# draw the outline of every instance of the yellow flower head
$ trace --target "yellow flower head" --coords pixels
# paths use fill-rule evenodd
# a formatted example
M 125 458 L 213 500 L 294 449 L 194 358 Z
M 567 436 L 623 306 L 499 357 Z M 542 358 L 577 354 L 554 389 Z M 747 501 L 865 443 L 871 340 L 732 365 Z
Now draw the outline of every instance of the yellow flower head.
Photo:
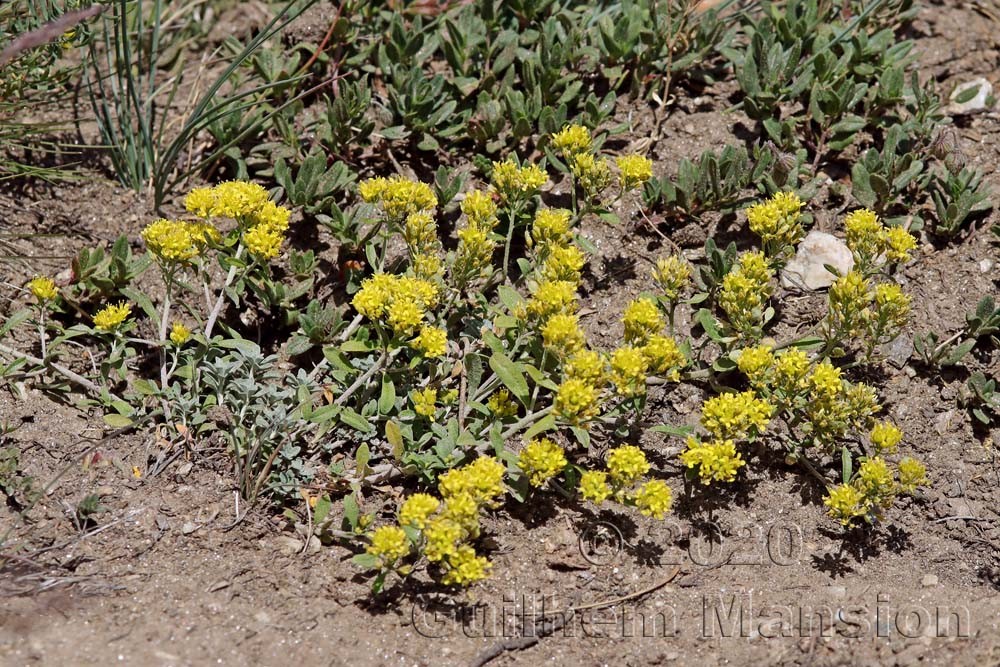
M 562 246 L 568 243 L 571 224 L 570 211 L 563 209 L 539 208 L 536 213 L 531 228 L 530 243 L 539 247 Z
M 923 463 L 916 459 L 911 457 L 905 457 L 898 463 L 899 483 L 901 490 L 905 493 L 911 493 L 918 487 L 930 483 L 926 476 L 926 468 Z
M 497 205 L 491 193 L 478 190 L 474 190 L 467 193 L 460 206 L 461 210 L 468 218 L 471 225 L 492 229 L 496 222 Z
M 652 274 L 654 279 L 659 285 L 668 301 L 676 302 L 684 288 L 689 284 L 691 276 L 691 265 L 683 258 L 677 255 L 670 255 L 663 258 L 658 259 Z
M 620 185 L 623 191 L 629 191 L 640 187 L 653 177 L 652 167 L 652 161 L 648 158 L 638 155 L 624 155 L 616 158 L 616 163 L 620 173 Z
M 638 447 L 631 445 L 622 445 L 610 451 L 607 458 L 607 467 L 612 483 L 620 487 L 632 485 L 648 472 L 650 467 L 645 455 Z
M 204 234 L 200 233 L 200 227 L 192 226 L 185 222 L 160 219 L 147 226 L 141 234 L 150 252 L 162 261 L 173 262 L 187 262 L 199 255 L 204 243 Z M 197 232 L 197 236 L 192 233 L 192 228 Z
M 870 435 L 871 441 L 877 452 L 881 453 L 885 452 L 890 453 L 894 452 L 901 441 L 903 437 L 903 432 L 896 426 L 889 422 L 884 421 L 876 424 L 872 429 Z
M 775 355 L 775 365 L 774 370 L 775 386 L 787 395 L 795 394 L 803 386 L 809 367 L 809 359 L 807 354 L 799 348 L 789 348 Z
M 580 284 L 581 272 L 586 260 L 585 255 L 581 249 L 574 245 L 549 246 L 546 258 L 542 266 L 542 277 L 545 281 L 554 282 L 566 281 L 575 284 Z
M 585 349 L 577 352 L 567 359 L 564 368 L 566 377 L 580 380 L 595 386 L 600 386 L 605 381 L 605 358 L 599 352 Z
M 177 321 L 173 323 L 169 337 L 172 342 L 177 346 L 181 346 L 190 338 L 191 332 L 182 322 Z
M 774 407 L 765 399 L 757 397 L 752 390 L 739 393 L 730 392 L 724 393 L 705 401 L 702 408 L 701 423 L 712 435 L 721 440 L 738 439 L 759 434 L 766 428 L 774 411 Z
M 544 321 L 555 314 L 573 314 L 577 309 L 576 284 L 569 281 L 543 281 L 536 286 L 526 308 L 526 313 L 530 316 Z
M 214 190 L 211 188 L 194 188 L 185 198 L 185 208 L 189 212 L 204 218 L 211 216 L 215 209 L 216 196 Z
M 586 380 L 570 377 L 562 382 L 558 387 L 554 401 L 554 412 L 558 416 L 571 424 L 580 424 L 597 416 L 600 411 L 600 392 L 594 384 Z
M 438 508 L 440 504 L 439 500 L 433 496 L 425 493 L 417 493 L 408 497 L 403 503 L 399 512 L 399 516 L 400 524 L 404 526 L 412 525 L 421 530 L 425 528 L 430 517 Z
M 829 290 L 829 315 L 831 322 L 835 329 L 845 332 L 849 335 L 856 336 L 862 331 L 870 315 L 868 307 L 874 297 L 870 291 L 870 285 L 860 272 L 853 270 L 835 281 Z
M 858 472 L 858 476 L 855 482 L 858 488 L 866 497 L 876 499 L 883 499 L 893 494 L 895 488 L 893 476 L 885 460 L 877 456 L 866 459 L 862 462 Z
M 771 346 L 761 345 L 754 347 L 746 348 L 741 351 L 737 360 L 738 369 L 747 376 L 751 384 L 755 386 L 762 386 L 767 384 L 770 373 L 775 362 Z
M 116 304 L 110 304 L 105 307 L 96 314 L 93 319 L 95 328 L 105 331 L 111 331 L 119 327 L 128 318 L 131 313 L 131 305 L 123 301 Z
M 583 331 L 579 328 L 577 315 L 558 314 L 550 317 L 541 330 L 544 345 L 560 357 L 568 356 L 582 349 L 585 343 L 585 337 Z
M 661 480 L 649 480 L 635 494 L 634 501 L 641 514 L 662 520 L 670 509 L 672 505 L 672 493 L 670 487 Z
M 502 199 L 507 201 L 527 199 L 548 181 L 548 176 L 544 169 L 536 165 L 519 166 L 513 159 L 509 158 L 502 162 L 493 162 L 492 182 Z
M 646 382 L 649 363 L 641 348 L 627 346 L 615 350 L 611 357 L 610 363 L 611 367 L 611 379 L 620 395 L 630 397 L 646 394 Z
M 794 192 L 780 192 L 764 202 L 753 205 L 746 212 L 751 230 L 761 237 L 764 246 L 770 256 L 788 253 L 803 238 L 805 233 L 800 221 L 800 213 L 803 203 Z
M 907 322 L 910 311 L 911 301 L 910 296 L 904 293 L 899 285 L 895 283 L 882 283 L 876 287 L 874 297 L 876 317 L 883 327 L 883 334 L 892 338 Z
M 468 465 L 450 470 L 439 477 L 438 484 L 439 493 L 446 499 L 459 494 L 468 494 L 478 505 L 488 505 L 504 494 L 503 480 L 505 468 L 496 458 L 488 456 L 481 456 Z
M 422 390 L 415 391 L 412 398 L 414 405 L 414 409 L 417 414 L 433 419 L 436 413 L 436 409 L 437 393 L 436 389 L 428 387 Z
M 492 564 L 484 557 L 477 556 L 473 548 L 467 545 L 462 545 L 447 557 L 448 567 L 441 580 L 444 585 L 461 585 L 466 586 L 487 577 Z
M 631 301 L 626 307 L 623 315 L 624 333 L 627 342 L 642 344 L 651 336 L 658 334 L 663 328 L 664 324 L 659 309 L 654 301 L 648 298 L 642 298 Z
M 845 219 L 846 241 L 848 246 L 856 256 L 861 258 L 874 259 L 883 251 L 883 225 L 876 213 L 868 209 L 858 209 L 847 215 Z
M 269 200 L 268 191 L 259 184 L 243 181 L 227 181 L 219 184 L 212 189 L 214 200 L 210 213 L 213 216 L 217 216 L 238 219 L 245 219 L 258 214 Z
M 607 481 L 608 473 L 599 471 L 586 471 L 581 475 L 579 489 L 583 498 L 599 506 L 605 500 L 612 495 L 612 490 Z
M 687 360 L 681 349 L 673 338 L 660 335 L 655 335 L 648 338 L 641 350 L 651 371 L 656 374 L 663 375 L 670 381 L 680 381 L 680 369 L 687 365 Z
M 251 254 L 262 259 L 274 259 L 279 253 L 284 237 L 282 233 L 266 225 L 258 224 L 249 228 L 243 235 L 243 242 Z
M 379 558 L 382 567 L 389 567 L 410 553 L 410 544 L 404 531 L 397 526 L 384 526 L 379 528 L 370 536 L 371 542 L 366 552 Z
M 494 247 L 489 230 L 478 226 L 470 225 L 460 229 L 457 233 L 459 240 L 455 262 L 455 273 L 465 276 L 474 277 L 483 273 L 486 269 L 491 267 L 491 263 Z
M 428 521 L 424 530 L 425 543 L 423 551 L 429 562 L 439 562 L 456 551 L 456 543 L 463 538 L 463 530 L 461 526 L 452 520 L 444 517 L 438 517 Z
M 521 452 L 518 459 L 518 467 L 523 471 L 532 487 L 541 487 L 550 479 L 561 473 L 568 463 L 563 448 L 547 438 L 533 440 L 527 444 Z
M 610 183 L 612 177 L 608 159 L 600 159 L 589 153 L 573 155 L 570 166 L 571 171 L 584 191 L 589 197 L 593 198 L 600 194 Z
M 397 176 L 386 179 L 381 177 L 364 181 L 359 184 L 358 191 L 363 200 L 370 203 L 378 203 L 389 219 L 397 222 L 402 221 L 411 214 L 430 211 L 437 206 L 437 198 L 432 188 L 427 184 Z
M 403 227 L 403 238 L 407 245 L 415 252 L 420 252 L 436 248 L 439 244 L 437 232 L 437 225 L 432 215 L 426 211 L 412 213 L 406 217 Z
M 840 369 L 834 366 L 828 361 L 824 361 L 816 365 L 808 379 L 812 397 L 818 400 L 824 399 L 829 400 L 835 398 L 841 394 L 843 390 L 843 384 Z
M 421 327 L 419 335 L 410 342 L 411 346 L 419 351 L 427 358 L 437 358 L 445 355 L 447 348 L 447 335 L 445 330 L 440 328 L 425 325 Z
M 696 471 L 702 484 L 706 485 L 713 481 L 733 482 L 740 468 L 744 466 L 745 462 L 737 451 L 733 440 L 729 439 L 723 440 L 719 439 L 705 442 L 690 436 L 687 441 L 687 449 L 679 455 L 682 462 L 689 470 Z
M 566 156 L 589 152 L 592 144 L 592 137 L 590 132 L 585 126 L 575 125 L 566 125 L 561 131 L 554 133 L 551 137 L 553 147 L 562 152 Z
M 865 511 L 862 494 L 853 486 L 848 484 L 842 484 L 828 490 L 824 503 L 829 509 L 828 514 L 845 526 L 849 525 L 854 518 L 864 515 Z
M 498 419 L 504 419 L 513 417 L 518 414 L 518 407 L 507 389 L 500 389 L 491 396 L 487 402 L 487 406 L 491 413 Z
M 905 262 L 910 260 L 910 251 L 917 247 L 917 239 L 902 227 L 894 226 L 886 229 L 884 233 L 884 237 L 886 248 L 886 256 L 890 261 L 897 262 Z
M 58 295 L 58 290 L 53 280 L 47 277 L 41 276 L 35 276 L 28 284 L 28 288 L 40 304 L 56 299 Z

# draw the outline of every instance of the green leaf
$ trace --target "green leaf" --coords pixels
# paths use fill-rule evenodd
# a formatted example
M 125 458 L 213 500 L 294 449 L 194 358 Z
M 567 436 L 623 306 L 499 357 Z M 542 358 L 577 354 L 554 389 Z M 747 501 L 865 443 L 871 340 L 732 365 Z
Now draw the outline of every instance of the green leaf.
M 351 559 L 352 563 L 364 569 L 373 569 L 377 567 L 379 562 L 378 557 L 373 554 L 364 553 L 354 555 Z
M 491 368 L 505 385 L 522 403 L 526 403 L 529 398 L 529 390 L 522 365 L 514 362 L 504 354 L 495 351 L 489 362 Z
M 359 522 L 360 510 L 357 500 L 356 493 L 352 493 L 344 498 L 343 504 L 344 512 L 344 519 L 348 527 L 352 530 L 356 530 Z
M 370 460 L 371 456 L 370 450 L 367 443 L 362 443 L 357 450 L 355 458 L 356 465 L 359 477 L 365 477 L 369 469 L 368 464 Z
M 0 329 L 0 338 L 2 338 L 13 329 L 28 319 L 31 315 L 33 311 L 31 308 L 24 308 L 12 314 L 3 325 Z
M 378 410 L 381 415 L 389 414 L 395 406 L 396 398 L 396 394 L 394 384 L 388 374 L 383 376 L 381 392 L 378 402 Z
M 313 519 L 314 523 L 319 524 L 328 516 L 332 506 L 332 503 L 327 493 L 318 498 L 313 513 Z
M 395 420 L 388 420 L 385 424 L 385 433 L 386 439 L 391 446 L 393 457 L 397 460 L 401 459 L 404 449 L 404 443 L 400 427 Z
M 556 422 L 553 415 L 548 415 L 537 422 L 524 432 L 523 437 L 525 440 L 529 440 L 539 434 L 556 428 Z
M 375 427 L 367 420 L 351 408 L 341 407 L 340 416 L 342 422 L 355 429 L 364 433 L 370 433 L 375 431 Z
M 664 433 L 673 437 L 686 438 L 694 432 L 695 428 L 691 426 L 681 426 L 679 427 L 665 424 L 651 427 L 650 431 Z
M 124 428 L 132 425 L 133 421 L 128 417 L 120 414 L 110 413 L 103 416 L 104 422 L 113 428 Z
M 842 446 L 842 480 L 844 484 L 849 484 L 853 473 L 853 458 L 850 451 L 847 446 Z
M 716 342 L 722 341 L 724 337 L 718 327 L 717 321 L 709 309 L 702 308 L 697 311 L 695 318 L 697 322 L 701 325 L 710 339 Z

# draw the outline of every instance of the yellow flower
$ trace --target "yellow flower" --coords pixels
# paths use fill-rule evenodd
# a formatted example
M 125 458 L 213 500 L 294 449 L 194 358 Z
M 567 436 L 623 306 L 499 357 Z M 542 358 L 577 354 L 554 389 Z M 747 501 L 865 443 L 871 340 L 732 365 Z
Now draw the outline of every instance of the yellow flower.
M 620 172 L 620 184 L 623 191 L 627 191 L 635 189 L 639 187 L 652 178 L 653 174 L 652 169 L 652 161 L 644 156 L 636 155 L 625 155 L 616 158 L 616 163 Z
M 204 218 L 212 215 L 215 208 L 216 195 L 212 188 L 203 187 L 194 189 L 185 197 L 185 208 L 189 212 Z
M 371 544 L 366 548 L 367 553 L 378 557 L 381 563 L 381 567 L 388 567 L 409 554 L 410 550 L 410 544 L 404 531 L 397 526 L 384 526 L 377 529 L 371 536 Z
M 530 238 L 530 243 L 540 247 L 565 245 L 569 240 L 569 236 L 571 217 L 571 212 L 564 209 L 539 208 L 536 212 L 531 229 Z
M 572 173 L 588 197 L 593 198 L 597 197 L 611 183 L 611 172 L 608 160 L 600 159 L 589 153 L 573 155 L 570 167 Z
M 628 486 L 636 482 L 649 471 L 650 467 L 645 455 L 638 447 L 631 445 L 622 445 L 610 451 L 607 458 L 607 468 L 612 481 L 617 487 Z
M 675 381 L 680 380 L 680 370 L 688 363 L 686 358 L 674 339 L 666 336 L 655 335 L 648 338 L 647 342 L 641 349 L 651 371 L 657 374 L 665 375 L 668 380 Z
M 886 452 L 891 453 L 895 451 L 898 445 L 902 441 L 903 433 L 897 426 L 889 422 L 878 422 L 872 429 L 870 435 L 871 442 L 878 453 Z
M 418 253 L 413 256 L 411 263 L 413 274 L 419 279 L 427 281 L 442 278 L 443 266 L 441 259 L 437 255 L 428 253 Z
M 401 506 L 399 513 L 400 524 L 405 526 L 412 525 L 421 530 L 425 528 L 430 517 L 438 508 L 440 504 L 438 499 L 426 493 L 417 493 L 408 497 Z
M 117 328 L 128 318 L 131 313 L 131 305 L 123 301 L 116 304 L 110 304 L 105 307 L 96 314 L 93 319 L 94 325 L 97 329 L 105 331 L 111 331 Z
M 876 287 L 874 296 L 876 317 L 882 328 L 882 336 L 892 338 L 907 323 L 911 302 L 910 296 L 904 293 L 899 285 L 894 283 L 883 283 Z
M 479 533 L 479 505 L 469 492 L 462 492 L 449 495 L 445 499 L 445 504 L 442 516 L 453 521 L 459 525 L 470 535 Z
M 459 241 L 456 255 L 454 273 L 465 278 L 470 278 L 483 274 L 487 268 L 491 268 L 491 263 L 494 247 L 489 230 L 477 226 L 469 225 L 457 231 Z
M 721 440 L 742 438 L 759 434 L 766 428 L 774 411 L 773 407 L 766 399 L 758 398 L 752 390 L 739 393 L 724 393 L 705 401 L 702 408 L 701 423 L 712 435 Z
M 488 456 L 481 456 L 468 465 L 450 470 L 439 477 L 438 482 L 439 493 L 446 499 L 452 496 L 467 493 L 479 504 L 489 504 L 504 493 L 503 480 L 505 468 L 496 458 Z
M 200 253 L 203 243 L 203 237 L 196 238 L 192 233 L 188 223 L 180 221 L 171 221 L 163 219 L 159 219 L 147 226 L 141 233 L 149 251 L 159 259 L 170 262 L 186 262 L 194 258 Z
M 870 315 L 868 307 L 873 297 L 869 290 L 870 286 L 867 280 L 857 271 L 853 270 L 835 281 L 829 290 L 829 316 L 831 325 L 835 331 L 841 331 L 851 336 L 857 336 L 866 324 Z
M 848 246 L 857 257 L 870 260 L 878 256 L 883 251 L 883 227 L 878 215 L 868 209 L 858 209 L 847 215 L 845 219 L 846 241 Z
M 487 406 L 491 413 L 498 419 L 504 419 L 516 416 L 518 413 L 518 407 L 511 397 L 509 391 L 505 389 L 501 389 L 490 397 L 487 402 Z
M 527 199 L 548 181 L 548 176 L 544 169 L 536 165 L 519 166 L 511 157 L 502 162 L 493 162 L 492 183 L 504 201 Z
M 437 231 L 437 225 L 432 215 L 425 211 L 410 213 L 406 218 L 403 227 L 403 238 L 407 245 L 416 252 L 420 252 L 430 248 L 436 248 L 439 242 Z
M 624 335 L 627 342 L 643 344 L 649 337 L 659 333 L 663 328 L 664 324 L 657 305 L 651 298 L 642 298 L 631 301 L 626 307 L 623 315 Z
M 874 388 L 863 383 L 858 383 L 847 387 L 844 397 L 853 424 L 859 429 L 869 428 L 873 415 L 880 411 L 881 407 L 878 402 L 876 393 Z
M 433 190 L 430 185 L 396 176 L 387 179 L 379 177 L 361 182 L 358 187 L 358 191 L 363 200 L 367 202 L 380 204 L 387 217 L 391 220 L 397 222 L 402 221 L 411 214 L 428 211 L 435 208 L 438 202 Z
M 655 267 L 652 273 L 654 279 L 659 285 L 668 301 L 676 302 L 684 288 L 689 284 L 691 275 L 691 265 L 683 258 L 677 255 L 670 255 L 656 261 Z
M 755 386 L 761 386 L 766 385 L 771 369 L 775 362 L 771 346 L 761 345 L 756 347 L 745 348 L 740 352 L 737 362 L 738 369 L 747 376 L 751 384 Z
M 884 233 L 884 237 L 886 248 L 886 256 L 890 261 L 899 262 L 905 262 L 910 260 L 910 251 L 916 248 L 917 242 L 915 238 L 903 227 L 894 226 L 886 229 Z
M 906 493 L 910 493 L 920 486 L 928 484 L 929 482 L 926 476 L 926 468 L 923 463 L 916 459 L 911 457 L 905 457 L 898 463 L 899 481 L 901 490 Z
M 702 484 L 708 484 L 713 481 L 733 482 L 740 468 L 744 466 L 745 462 L 737 451 L 733 440 L 716 440 L 705 442 L 690 436 L 687 441 L 687 449 L 679 455 L 682 462 L 689 470 L 696 470 Z
M 250 253 L 255 256 L 262 259 L 272 259 L 278 255 L 284 238 L 282 233 L 266 225 L 260 224 L 253 226 L 244 233 L 243 237 L 243 241 Z
M 492 564 L 484 557 L 477 556 L 472 546 L 464 545 L 459 547 L 447 557 L 448 567 L 442 578 L 442 583 L 446 585 L 468 585 L 487 577 Z
M 780 192 L 764 202 L 753 205 L 746 212 L 751 230 L 760 237 L 769 256 L 788 254 L 803 237 L 805 233 L 800 221 L 800 213 L 803 203 L 794 192 Z
M 829 509 L 829 515 L 845 526 L 849 525 L 853 519 L 865 513 L 862 494 L 850 484 L 842 484 L 828 490 L 824 503 Z
M 169 336 L 170 340 L 176 345 L 181 346 L 190 338 L 190 331 L 183 323 L 178 321 L 173 323 L 170 335 Z
M 41 276 L 35 276 L 28 284 L 28 288 L 39 303 L 44 303 L 56 299 L 58 295 L 58 291 L 53 280 L 47 277 Z
M 834 366 L 828 361 L 824 361 L 816 365 L 808 379 L 813 398 L 817 400 L 824 399 L 831 399 L 837 397 L 843 390 L 843 384 L 840 369 Z
M 611 378 L 619 394 L 625 397 L 631 397 L 646 394 L 646 380 L 648 368 L 648 362 L 641 348 L 627 346 L 615 350 L 611 357 L 610 363 L 611 367 Z
M 533 440 L 527 444 L 521 452 L 518 459 L 518 466 L 523 472 L 532 486 L 541 487 L 550 479 L 561 473 L 568 463 L 563 448 L 547 438 Z
M 269 200 L 267 191 L 260 185 L 244 181 L 230 181 L 221 183 L 214 187 L 212 191 L 214 200 L 210 211 L 211 215 L 238 219 L 247 218 L 260 212 Z
M 873 499 L 873 504 L 878 504 L 887 497 L 894 493 L 895 487 L 893 476 L 884 459 L 876 456 L 864 460 L 861 464 L 855 484 L 865 497 Z
M 425 545 L 423 551 L 425 557 L 431 562 L 439 562 L 456 551 L 456 543 L 463 538 L 463 530 L 461 526 L 448 518 L 439 517 L 429 521 L 424 530 Z
M 583 331 L 579 328 L 577 315 L 558 314 L 550 317 L 541 330 L 544 345 L 560 357 L 568 356 L 582 349 L 585 343 L 585 337 Z
M 573 282 L 565 281 L 543 281 L 536 286 L 526 308 L 526 313 L 530 316 L 544 321 L 555 314 L 570 314 L 576 311 L 577 307 L 576 296 L 576 286 Z
M 397 335 L 409 335 L 420 326 L 424 315 L 422 308 L 415 302 L 411 300 L 396 300 L 387 308 L 387 321 Z
M 497 205 L 490 193 L 482 191 L 475 190 L 467 193 L 460 206 L 462 212 L 466 215 L 473 226 L 491 228 L 495 225 L 496 219 Z
M 433 419 L 436 413 L 436 407 L 437 393 L 436 389 L 428 387 L 428 388 L 414 392 L 413 397 L 414 409 L 417 414 Z
M 747 252 L 742 254 L 735 268 L 724 277 L 719 297 L 719 304 L 734 329 L 745 337 L 757 338 L 763 321 L 763 312 L 772 290 L 770 282 L 773 273 L 762 253 L 756 252 Z
M 444 356 L 447 350 L 447 335 L 444 329 L 428 326 L 422 326 L 419 335 L 411 341 L 411 346 L 420 351 L 426 358 L 435 358 Z
M 263 204 L 261 208 L 254 216 L 257 225 L 262 225 L 276 232 L 284 234 L 289 227 L 291 213 L 287 208 L 280 206 L 269 200 Z
M 784 392 L 787 396 L 795 393 L 803 386 L 805 377 L 809 367 L 809 360 L 807 354 L 799 348 L 789 348 L 776 354 L 774 373 L 776 388 Z
M 571 156 L 580 153 L 585 153 L 590 150 L 592 143 L 592 137 L 590 132 L 585 126 L 575 125 L 566 125 L 561 131 L 554 133 L 551 137 L 553 147 L 562 152 L 564 156 Z
M 672 491 L 663 480 L 650 480 L 643 485 L 635 495 L 634 501 L 641 514 L 662 520 L 671 507 L 672 503 Z
M 599 414 L 600 409 L 599 400 L 599 391 L 593 384 L 585 380 L 576 378 L 568 378 L 559 385 L 554 401 L 554 413 L 571 424 L 579 424 L 591 419 Z
M 603 384 L 605 376 L 605 359 L 599 352 L 583 349 L 568 358 L 564 366 L 565 377 L 583 381 L 596 387 Z
M 565 281 L 579 285 L 581 272 L 586 260 L 583 251 L 572 245 L 565 246 L 553 246 L 549 247 L 547 255 L 542 267 L 542 276 L 544 280 L 552 282 Z
M 610 496 L 612 495 L 612 490 L 607 482 L 607 473 L 598 471 L 586 471 L 581 475 L 579 489 L 583 498 L 597 505 L 599 505 Z

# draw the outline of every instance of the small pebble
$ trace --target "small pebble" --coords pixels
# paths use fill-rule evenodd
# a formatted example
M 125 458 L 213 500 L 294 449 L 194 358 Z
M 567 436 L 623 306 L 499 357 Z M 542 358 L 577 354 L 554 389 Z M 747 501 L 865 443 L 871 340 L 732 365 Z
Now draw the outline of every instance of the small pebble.
M 937 575 L 933 574 L 926 574 L 921 580 L 921 585 L 925 587 L 932 587 L 938 585 L 939 579 Z

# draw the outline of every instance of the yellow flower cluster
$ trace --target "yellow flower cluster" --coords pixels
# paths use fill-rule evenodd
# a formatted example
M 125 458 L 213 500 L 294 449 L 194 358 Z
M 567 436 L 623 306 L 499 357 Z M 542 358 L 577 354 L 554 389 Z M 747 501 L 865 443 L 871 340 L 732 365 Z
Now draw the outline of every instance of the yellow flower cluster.
M 829 303 L 828 310 L 831 326 L 834 330 L 850 336 L 858 336 L 866 329 L 871 313 L 868 307 L 873 298 L 869 283 L 860 272 L 853 270 L 839 278 L 831 285 L 829 293 Z
M 613 352 L 610 360 L 611 370 L 611 379 L 618 393 L 624 397 L 632 397 L 646 394 L 646 382 L 649 364 L 642 348 L 626 346 L 617 349 Z
M 873 266 L 882 255 L 890 262 L 907 262 L 910 258 L 910 253 L 916 246 L 916 239 L 903 227 L 886 227 L 875 213 L 868 209 L 858 209 L 847 215 L 845 219 L 846 240 L 848 246 L 852 251 L 858 264 L 866 270 Z
M 899 428 L 890 422 L 878 422 L 872 429 L 870 433 L 870 440 L 878 453 L 886 452 L 891 453 L 895 451 L 898 445 L 902 441 L 903 433 Z
M 370 537 L 371 544 L 366 548 L 366 552 L 379 558 L 381 568 L 390 568 L 398 561 L 410 554 L 410 543 L 404 531 L 397 526 L 384 526 L 375 530 Z
M 94 315 L 93 320 L 95 328 L 104 331 L 112 331 L 116 329 L 123 323 L 124 323 L 131 313 L 131 305 L 123 301 L 116 304 L 109 304 Z
M 518 414 L 518 407 L 507 389 L 501 389 L 488 398 L 487 407 L 492 415 L 497 419 L 501 420 L 513 417 Z
M 651 372 L 664 375 L 673 382 L 679 380 L 680 370 L 687 364 L 687 359 L 674 339 L 661 334 L 664 323 L 656 302 L 648 298 L 641 298 L 631 302 L 626 306 L 623 316 L 624 338 L 631 345 L 617 350 L 612 357 L 613 380 L 621 393 L 627 396 L 645 393 L 646 373 Z
M 41 276 L 35 276 L 27 285 L 30 291 L 40 304 L 57 299 L 58 294 L 58 290 L 53 280 L 47 277 Z
M 659 519 L 663 519 L 672 506 L 672 490 L 661 480 L 649 480 L 638 486 L 637 485 L 650 470 L 650 466 L 642 450 L 632 445 L 623 445 L 610 451 L 607 457 L 607 471 L 586 471 L 582 473 L 578 489 L 584 499 L 597 505 L 612 496 L 620 502 L 634 505 L 644 515 Z
M 154 256 L 162 261 L 183 263 L 188 262 L 202 253 L 209 243 L 218 243 L 221 237 L 217 229 L 205 220 L 191 222 L 160 219 L 146 226 L 141 235 L 149 250 Z
M 269 202 L 269 196 L 267 190 L 258 184 L 244 181 L 227 181 L 210 188 L 197 188 L 191 191 L 185 199 L 185 207 L 187 211 L 203 218 L 214 217 L 224 217 L 242 220 L 261 214 Z
M 670 255 L 657 260 L 653 272 L 653 277 L 663 291 L 665 297 L 672 303 L 677 301 L 685 287 L 689 284 L 691 276 L 691 266 L 686 260 L 677 255 Z
M 719 303 L 733 329 L 743 337 L 757 340 L 760 336 L 765 306 L 772 293 L 771 281 L 773 274 L 764 255 L 759 252 L 745 252 L 740 257 L 736 266 L 724 277 L 719 297 Z
M 190 338 L 191 332 L 183 323 L 178 321 L 173 323 L 169 337 L 171 341 L 178 346 L 182 346 Z
M 532 487 L 541 487 L 550 479 L 561 473 L 568 463 L 563 448 L 547 438 L 533 439 L 522 450 L 519 456 L 517 465 L 527 478 Z
M 433 283 L 419 278 L 389 274 L 377 274 L 364 280 L 361 287 L 352 300 L 352 304 L 358 313 L 373 321 L 384 319 L 397 335 L 412 335 L 418 330 L 428 309 L 433 308 L 438 302 L 438 287 Z
M 830 516 L 846 526 L 856 518 L 863 517 L 869 520 L 879 517 L 884 509 L 891 505 L 896 496 L 902 493 L 911 493 L 919 487 L 928 483 L 925 466 L 915 458 L 905 457 L 897 464 L 898 482 L 888 464 L 880 455 L 863 459 L 858 472 L 850 483 L 841 484 L 829 489 L 824 501 Z
M 630 343 L 643 343 L 651 336 L 659 333 L 664 325 L 659 309 L 654 301 L 648 298 L 640 298 L 629 303 L 624 310 L 623 320 L 625 340 Z
M 548 176 L 544 169 L 534 164 L 523 166 L 518 165 L 511 157 L 501 162 L 493 162 L 492 183 L 502 200 L 508 202 L 525 200 L 529 198 L 541 187 L 548 182 Z
M 553 404 L 554 413 L 571 425 L 581 425 L 597 416 L 600 411 L 600 389 L 591 382 L 580 378 L 568 377 L 558 387 Z
M 746 212 L 751 230 L 760 237 L 767 256 L 776 257 L 792 254 L 795 246 L 801 241 L 805 234 L 801 221 L 801 210 L 803 203 L 794 192 L 779 192 L 767 200 L 749 207 Z
M 827 321 L 828 335 L 843 339 L 849 337 L 860 337 L 868 342 L 869 351 L 877 345 L 893 339 L 905 325 L 910 311 L 910 298 L 897 283 L 881 283 L 872 290 L 870 283 L 860 271 L 853 270 L 847 274 L 837 279 L 830 288 Z
M 447 334 L 445 330 L 440 328 L 425 325 L 421 327 L 420 332 L 410 343 L 411 347 L 417 350 L 424 356 L 428 358 L 437 358 L 445 355 L 447 348 Z
M 729 439 L 725 440 L 719 439 L 704 441 L 694 437 L 689 437 L 687 441 L 687 448 L 680 456 L 681 461 L 689 470 L 696 471 L 702 484 L 708 484 L 713 481 L 730 482 L 734 481 L 740 468 L 744 466 L 745 462 L 736 448 L 733 440 Z
M 703 427 L 716 438 L 721 440 L 753 438 L 762 433 L 770 421 L 775 408 L 766 399 L 758 398 L 752 390 L 738 393 L 732 392 L 724 393 L 705 401 L 702 407 L 701 422 Z
M 653 174 L 652 169 L 652 160 L 643 156 L 634 154 L 616 157 L 616 164 L 619 170 L 619 183 L 623 192 L 639 188 L 645 183 L 652 178 Z
M 551 145 L 562 153 L 564 157 L 568 158 L 581 153 L 589 153 L 592 145 L 592 139 L 591 132 L 586 127 L 579 125 L 566 125 L 561 131 L 554 133 L 551 137 Z
M 577 316 L 569 314 L 556 314 L 549 318 L 547 322 L 542 326 L 541 331 L 544 346 L 561 358 L 570 356 L 584 348 L 586 342 L 584 332 L 580 329 Z
M 399 512 L 399 523 L 403 526 L 412 526 L 422 531 L 426 527 L 429 517 L 437 511 L 440 506 L 440 501 L 432 495 L 424 493 L 417 493 L 408 497 L 401 506 Z
M 463 201 L 461 207 L 467 218 L 467 225 L 456 232 L 459 239 L 453 270 L 456 284 L 459 288 L 464 287 L 468 282 L 488 274 L 492 269 L 492 258 L 494 250 L 493 230 L 498 221 L 496 215 L 497 207 L 491 194 L 480 191 L 471 191 Z
M 564 247 L 570 242 L 571 212 L 565 209 L 540 208 L 536 212 L 528 238 L 529 246 L 538 246 L 542 248 Z
M 570 166 L 571 172 L 579 185 L 589 199 L 596 200 L 603 191 L 610 185 L 612 177 L 609 160 L 597 157 L 590 153 L 581 153 L 573 156 Z
M 415 412 L 420 415 L 432 420 L 436 414 L 437 390 L 428 386 L 426 389 L 414 391 L 412 399 Z
M 407 216 L 417 213 L 432 211 L 438 204 L 436 196 L 432 188 L 427 184 L 397 176 L 388 178 L 378 177 L 362 181 L 358 186 L 358 193 L 365 202 L 379 204 L 389 220 L 396 223 L 402 222 Z
M 746 348 L 740 351 L 737 360 L 737 366 L 755 388 L 765 387 L 769 384 L 771 377 L 771 372 L 775 362 L 775 358 L 771 347 L 766 345 Z

